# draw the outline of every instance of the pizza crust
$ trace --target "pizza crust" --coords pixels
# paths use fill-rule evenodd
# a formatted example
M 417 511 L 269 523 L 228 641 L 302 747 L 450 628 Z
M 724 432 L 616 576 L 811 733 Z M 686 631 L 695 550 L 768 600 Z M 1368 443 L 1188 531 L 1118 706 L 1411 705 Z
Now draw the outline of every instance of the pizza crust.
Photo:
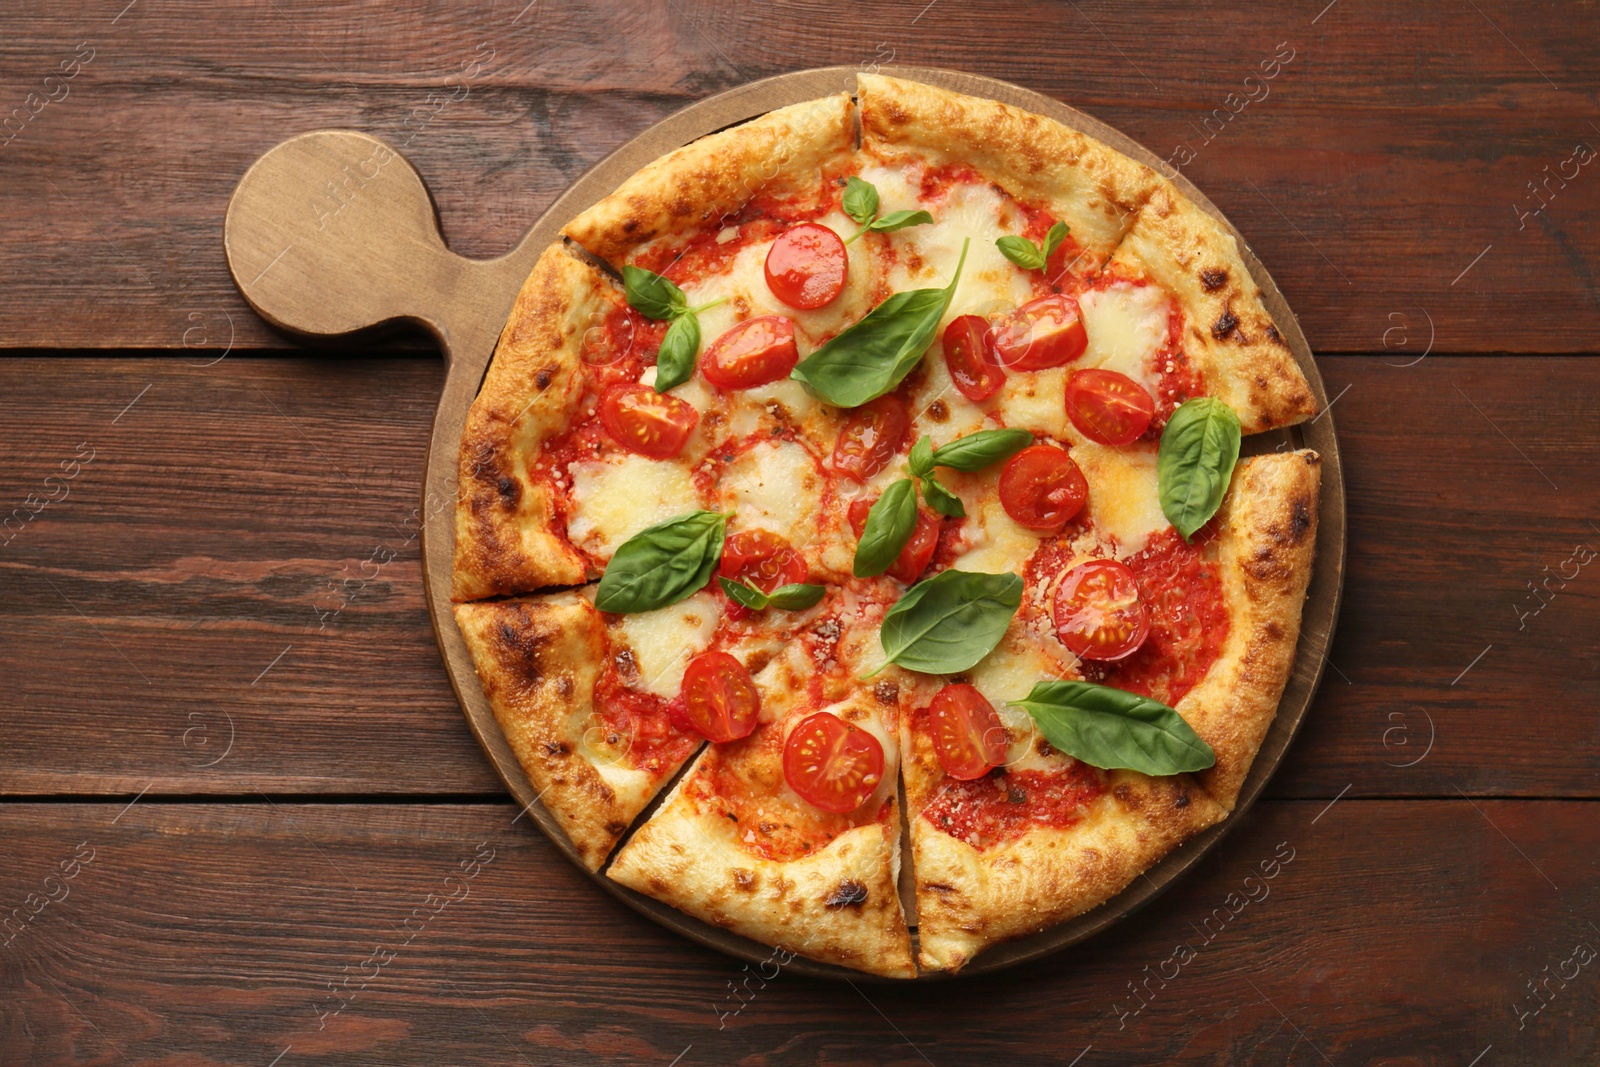
M 898 893 L 899 810 L 892 805 L 888 821 L 849 828 L 812 855 L 780 862 L 748 852 L 736 841 L 730 821 L 697 810 L 682 788 L 701 768 L 698 762 L 651 819 L 635 832 L 605 873 L 613 880 L 736 934 L 817 960 L 888 977 L 914 977 L 909 936 Z
M 1301 422 L 1318 411 L 1316 400 L 1291 351 L 1262 304 L 1260 291 L 1242 260 L 1235 235 L 1165 181 L 1151 195 L 1108 264 L 1107 272 L 1145 278 L 1160 285 L 1177 300 L 1185 316 L 1182 346 L 1199 371 L 1207 393 L 1227 403 L 1239 416 L 1244 434 L 1255 433 Z
M 863 152 L 885 159 L 904 149 L 928 154 L 936 162 L 967 162 L 1018 199 L 1045 202 L 1057 217 L 1068 224 L 1072 238 L 1093 258 L 1089 266 L 1098 270 L 1127 232 L 1148 196 L 1165 181 L 1156 172 L 1090 137 L 1043 116 L 994 101 L 887 76 L 863 73 L 858 76 Z
M 919 963 L 930 970 L 957 971 L 989 944 L 1039 931 L 1095 908 L 1117 894 L 1175 846 L 1227 815 L 1188 775 L 1154 778 L 1130 771 L 1109 772 L 1109 791 L 1088 806 L 1082 823 L 1068 829 L 1036 828 L 1019 838 L 981 850 L 947 834 L 917 815 L 935 796 L 937 784 L 945 781 L 930 740 L 906 734 L 906 799 L 912 814 L 911 832 L 918 915 Z
M 625 181 L 617 190 L 569 222 L 562 232 L 592 254 L 616 266 L 627 260 L 636 249 L 657 239 L 685 237 L 738 212 L 759 194 L 814 197 L 827 178 L 841 176 L 849 167 L 854 147 L 853 111 L 849 94 L 841 94 L 784 107 L 730 129 L 711 134 L 654 161 Z
M 1221 515 L 1217 562 L 1230 629 L 1219 656 L 1203 680 L 1180 700 L 1175 708 L 1216 753 L 1216 765 L 1197 776 L 1211 796 L 1231 812 L 1254 757 L 1274 718 L 1293 662 L 1316 543 L 1321 458 L 1312 450 L 1258 455 L 1238 463 Z
M 673 770 L 657 775 L 627 765 L 625 751 L 608 750 L 601 740 L 588 736 L 596 725 L 594 697 L 597 678 L 605 667 L 608 649 L 602 618 L 589 599 L 578 591 L 552 595 L 456 605 L 455 617 L 502 732 L 545 808 L 554 816 L 589 870 L 598 870 L 615 845 Z
M 581 356 L 585 335 L 619 305 L 621 297 L 599 272 L 556 242 L 541 256 L 519 293 L 479 394 L 468 412 L 458 456 L 458 493 L 452 595 L 456 602 L 581 583 L 589 576 L 586 562 L 569 543 L 553 509 L 549 487 L 529 476 L 528 465 L 546 441 L 563 434 L 583 395 L 584 377 Z

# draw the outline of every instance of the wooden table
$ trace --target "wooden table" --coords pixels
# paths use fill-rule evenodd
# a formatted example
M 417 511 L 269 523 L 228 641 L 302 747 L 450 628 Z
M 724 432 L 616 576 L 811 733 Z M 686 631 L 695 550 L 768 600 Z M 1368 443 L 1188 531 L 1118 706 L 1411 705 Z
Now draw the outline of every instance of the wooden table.
M 722 3 L 391 5 L 305 0 L 219 5 L 190 0 L 13 0 L 0 15 L 0 479 L 12 517 L 0 533 L 0 910 L 0 1064 L 67 1064 L 1037 1063 L 1550 1064 L 1600 1060 L 1599 720 L 1600 368 L 1587 353 L 1600 335 L 1600 110 L 1594 9 L 1497 1 L 1228 5 L 1073 3 Z M 431 185 L 452 247 L 479 257 L 503 252 L 568 184 L 609 150 L 686 102 L 760 76 L 808 66 L 893 62 L 988 73 L 1057 96 L 1171 155 L 1247 235 L 1298 311 L 1329 385 L 1347 467 L 1350 547 L 1344 609 L 1323 687 L 1285 766 L 1223 846 L 1150 908 L 1068 953 L 994 977 L 905 988 L 771 978 L 665 932 L 595 890 L 510 804 L 452 700 L 424 612 L 414 519 L 424 445 L 443 371 L 420 334 L 313 353 L 268 330 L 238 299 L 221 255 L 222 210 L 243 168 L 278 140 L 315 127 L 357 127 L 400 145 Z

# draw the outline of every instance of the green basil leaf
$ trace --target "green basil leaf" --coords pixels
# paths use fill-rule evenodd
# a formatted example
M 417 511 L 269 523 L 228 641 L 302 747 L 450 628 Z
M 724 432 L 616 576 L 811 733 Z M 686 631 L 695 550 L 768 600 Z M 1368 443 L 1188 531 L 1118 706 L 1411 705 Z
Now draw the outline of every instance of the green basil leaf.
M 919 362 L 933 340 L 958 284 L 967 250 L 966 241 L 951 284 L 943 289 L 920 289 L 892 295 L 855 324 L 832 338 L 795 367 L 791 374 L 837 407 L 855 408 L 892 390 Z
M 701 333 L 696 314 L 686 311 L 673 320 L 664 335 L 657 357 L 657 374 L 654 387 L 658 393 L 664 393 L 689 379 L 693 374 L 701 341 Z
M 866 226 L 878 212 L 880 195 L 873 184 L 855 176 L 851 176 L 847 181 L 846 188 L 842 196 L 841 205 L 846 214 L 859 225 Z
M 1026 699 L 1010 703 L 1027 709 L 1050 745 L 1084 762 L 1103 769 L 1129 769 L 1150 775 L 1168 775 L 1201 770 L 1215 765 L 1215 753 L 1175 710 L 1157 701 L 1107 686 L 1079 681 L 1050 681 L 1037 684 Z
M 858 578 L 880 575 L 891 567 L 914 531 L 917 516 L 915 485 L 910 479 L 900 479 L 891 484 L 870 508 L 854 557 L 853 572 Z
M 726 577 L 719 577 L 718 581 L 729 599 L 753 611 L 765 610 L 770 601 L 768 595 L 750 583 L 734 581 Z
M 795 583 L 782 586 L 774 590 L 767 598 L 771 606 L 786 610 L 802 610 L 812 607 L 821 600 L 826 591 L 824 585 Z
M 943 515 L 957 518 L 964 517 L 966 513 L 961 499 L 941 484 L 931 472 L 921 478 L 921 487 L 924 499 L 933 510 Z
M 1069 227 L 1063 222 L 1057 221 L 1047 233 L 1043 249 L 1043 258 L 1047 261 L 1069 233 Z
M 888 661 L 904 668 L 931 674 L 951 674 L 969 669 L 991 652 L 1004 635 L 1021 602 L 1024 584 L 1018 575 L 947 570 L 914 586 L 886 613 L 879 637 Z
M 981 430 L 954 440 L 935 450 L 932 455 L 932 465 L 968 472 L 978 471 L 1006 459 L 1033 442 L 1033 436 L 1029 431 L 1018 429 Z
M 714 511 L 695 511 L 654 525 L 629 538 L 619 547 L 606 568 L 597 589 L 596 608 L 611 613 L 638 613 L 664 607 L 686 598 L 705 586 L 721 555 L 727 517 Z
M 1009 260 L 1021 268 L 1028 270 L 1042 269 L 1045 265 L 1047 257 L 1031 240 L 1018 236 L 1003 236 L 995 241 L 1000 252 Z
M 1163 431 L 1158 452 L 1158 487 L 1162 512 L 1187 540 L 1217 513 L 1241 450 L 1241 425 L 1236 415 L 1224 402 L 1207 396 L 1190 399 L 1176 409 Z
M 892 232 L 912 226 L 931 224 L 934 220 L 932 215 L 926 210 L 902 210 L 883 216 L 872 221 L 866 228 L 876 232 Z
M 649 318 L 657 320 L 669 319 L 687 310 L 687 301 L 684 293 L 676 284 L 663 276 L 640 267 L 625 265 L 622 269 L 626 298 L 631 307 Z
M 933 448 L 931 435 L 923 435 L 914 444 L 910 451 L 909 457 L 909 469 L 914 476 L 921 477 L 925 476 L 931 472 L 933 465 Z

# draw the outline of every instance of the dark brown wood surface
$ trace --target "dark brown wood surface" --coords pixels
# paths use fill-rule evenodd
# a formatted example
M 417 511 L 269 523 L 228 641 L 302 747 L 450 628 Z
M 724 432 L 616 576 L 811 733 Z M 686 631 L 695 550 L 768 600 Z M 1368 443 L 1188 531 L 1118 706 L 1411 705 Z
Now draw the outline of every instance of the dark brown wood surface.
M 1600 587 L 1585 554 L 1600 550 L 1599 300 L 1600 182 L 1573 149 L 1600 143 L 1593 9 L 1519 4 L 1011 5 L 650 2 L 641 5 L 256 3 L 28 3 L 0 11 L 0 346 L 0 485 L 25 516 L 0 529 L 0 924 L 0 1064 L 883 1063 L 1551 1064 L 1599 1059 L 1597 966 L 1578 962 L 1600 945 L 1596 873 Z M 1265 799 L 1207 861 L 1144 912 L 1067 954 L 1002 975 L 906 990 L 759 975 L 652 925 L 592 888 L 510 805 L 455 705 L 427 624 L 414 529 L 422 462 L 443 371 L 421 335 L 294 353 L 238 300 L 221 253 L 222 209 L 245 166 L 280 139 L 321 126 L 362 129 L 402 146 L 432 189 L 453 248 L 480 257 L 503 252 L 570 182 L 609 151 L 680 105 L 756 77 L 825 63 L 957 67 L 1018 82 L 1093 113 L 1163 154 L 1190 147 L 1189 175 L 1245 233 L 1301 316 L 1334 402 L 1348 490 L 1349 550 L 1343 613 L 1314 709 Z M 1207 944 L 1203 924 L 1283 842 L 1296 857 Z M 1206 115 L 1260 84 L 1269 91 L 1205 134 Z M 471 880 L 459 868 L 482 842 L 496 851 Z M 1168 980 L 1179 941 L 1199 952 Z M 1261 62 L 1295 53 L 1268 81 Z

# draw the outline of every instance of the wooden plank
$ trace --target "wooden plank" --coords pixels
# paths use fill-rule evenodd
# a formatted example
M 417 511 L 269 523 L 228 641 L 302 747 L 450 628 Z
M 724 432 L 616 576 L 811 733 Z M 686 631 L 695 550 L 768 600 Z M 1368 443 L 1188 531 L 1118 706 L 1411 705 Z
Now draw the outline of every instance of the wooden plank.
M 1285 0 L 1243 8 L 1178 4 L 1056 6 L 1033 0 L 1002 6 L 861 4 L 848 21 L 818 20 L 815 5 L 792 0 L 745 7 L 690 0 L 610 7 L 506 4 L 475 11 L 404 10 L 374 21 L 362 6 L 331 0 L 293 5 L 136 4 L 117 16 L 79 0 L 63 5 L 30 1 L 10 8 L 0 54 L 7 96 L 0 103 L 0 163 L 1 255 L 12 268 L 0 300 L 0 344 L 15 347 L 282 347 L 237 297 L 220 254 L 222 210 L 245 167 L 280 139 L 321 126 L 363 129 L 401 146 L 431 185 L 454 248 L 476 256 L 504 253 L 565 186 L 607 152 L 685 102 L 757 77 L 823 64 L 909 63 L 958 68 L 1015 81 L 1091 111 L 1182 166 L 1246 234 L 1284 289 L 1317 349 L 1378 352 L 1395 343 L 1393 314 L 1431 320 L 1439 351 L 1582 351 L 1600 323 L 1594 285 L 1600 190 L 1573 152 L 1600 137 L 1588 118 L 1600 78 L 1591 60 L 1593 15 L 1554 6 L 1339 4 L 1317 13 Z M 1460 47 L 1420 50 L 1416 42 L 1440 38 Z
M 432 359 L 230 358 L 206 368 L 175 359 L 0 360 L 0 418 L 12 431 L 0 467 L 14 509 L 30 494 L 60 499 L 0 536 L 0 586 L 7 599 L 7 655 L 0 658 L 0 734 L 7 744 L 0 789 L 13 794 L 254 792 L 499 793 L 499 784 L 469 733 L 446 682 L 427 622 L 414 531 L 423 449 L 442 368 Z M 1577 544 L 1600 551 L 1600 444 L 1589 433 L 1593 373 L 1582 358 L 1496 360 L 1430 357 L 1408 368 L 1374 356 L 1323 359 L 1348 470 L 1350 544 L 1344 607 L 1323 686 L 1271 796 L 1398 795 L 1596 795 L 1592 697 L 1600 677 L 1600 570 L 1572 561 Z M 94 456 L 69 482 L 44 482 L 83 450 Z
M 0 871 L 0 905 L 24 909 L 0 955 L 0 1056 L 7 1064 L 216 1063 L 385 1063 L 940 1063 L 1150 1063 L 1468 1063 L 1492 1046 L 1495 1065 L 1593 1062 L 1600 989 L 1593 960 L 1600 881 L 1593 804 L 1555 801 L 1343 801 L 1328 810 L 1323 802 L 1263 802 L 1208 862 L 1134 919 L 1066 954 L 1001 975 L 914 988 L 832 984 L 739 964 L 654 927 L 593 886 L 504 805 L 30 804 L 0 805 L 9 862 Z M 1590 963 L 1568 963 L 1582 944 Z

